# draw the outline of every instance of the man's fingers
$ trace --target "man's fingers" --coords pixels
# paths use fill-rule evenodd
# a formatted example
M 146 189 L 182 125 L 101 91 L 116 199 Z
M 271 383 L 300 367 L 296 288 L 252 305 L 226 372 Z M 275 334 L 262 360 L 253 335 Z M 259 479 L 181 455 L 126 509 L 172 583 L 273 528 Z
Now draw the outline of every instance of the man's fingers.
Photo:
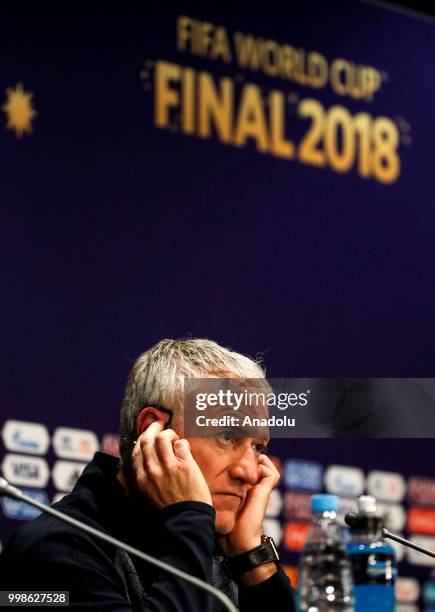
M 144 440 L 153 439 L 163 430 L 164 426 L 163 422 L 161 420 L 157 419 L 153 421 L 141 435 L 141 438 Z
M 180 438 L 173 429 L 167 429 L 158 434 L 155 439 L 155 446 L 158 459 L 163 465 L 168 466 L 174 463 L 175 459 L 173 445 L 174 442 Z
M 179 439 L 174 442 L 173 447 L 174 453 L 177 458 L 181 461 L 187 461 L 193 458 L 192 457 L 190 447 L 188 440 L 184 439 Z
M 272 461 L 267 455 L 263 454 L 261 454 L 258 459 L 258 464 L 260 464 L 264 465 L 273 472 L 276 472 L 277 475 L 280 476 L 280 472 Z
M 163 430 L 163 424 L 159 419 L 150 424 L 146 431 L 141 434 L 137 441 L 139 446 L 145 471 L 149 470 L 150 466 L 155 466 L 159 463 L 155 446 L 155 442 L 156 436 Z
M 169 429 L 162 431 L 164 425 L 160 422 L 153 422 L 148 428 L 138 439 L 132 454 L 133 468 L 138 489 L 143 496 L 153 505 L 159 509 L 181 501 L 198 501 L 212 505 L 212 500 L 209 488 L 199 466 L 194 460 L 187 440 L 180 440 L 175 431 Z
M 258 464 L 260 480 L 267 478 L 273 481 L 273 486 L 277 485 L 280 479 L 280 473 L 276 467 L 270 459 L 265 455 L 260 455 L 258 460 Z

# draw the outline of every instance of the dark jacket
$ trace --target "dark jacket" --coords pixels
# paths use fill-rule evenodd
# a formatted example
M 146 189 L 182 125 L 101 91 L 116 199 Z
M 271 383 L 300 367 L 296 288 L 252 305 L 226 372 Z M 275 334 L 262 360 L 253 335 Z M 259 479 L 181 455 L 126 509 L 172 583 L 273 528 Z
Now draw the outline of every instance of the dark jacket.
M 1 590 L 62 590 L 70 592 L 70 605 L 77 608 L 120 611 L 143 610 L 189 612 L 213 612 L 223 609 L 220 603 L 200 589 L 142 561 L 50 515 L 43 515 L 22 526 L 6 545 L 0 559 Z M 230 578 L 215 547 L 214 520 L 216 511 L 207 504 L 199 502 L 179 502 L 159 511 L 129 501 L 117 479 L 118 460 L 108 455 L 97 453 L 91 463 L 87 466 L 72 492 L 53 507 L 220 588 L 245 612 L 263 610 L 272 605 L 275 612 L 293 611 L 293 596 L 289 581 L 282 570 L 261 584 L 251 587 L 238 587 Z

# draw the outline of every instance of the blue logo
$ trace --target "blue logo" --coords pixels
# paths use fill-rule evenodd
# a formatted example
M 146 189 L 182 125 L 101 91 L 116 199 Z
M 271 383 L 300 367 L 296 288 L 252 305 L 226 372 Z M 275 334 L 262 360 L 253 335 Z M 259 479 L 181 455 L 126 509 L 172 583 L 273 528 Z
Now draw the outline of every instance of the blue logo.
M 49 447 L 50 439 L 48 431 L 45 425 L 38 423 L 14 420 L 12 419 L 5 422 L 2 432 L 3 441 L 6 448 L 11 451 L 32 454 L 42 455 L 46 453 Z
M 2 509 L 6 517 L 13 519 L 24 520 L 32 520 L 41 514 L 41 511 L 29 505 L 24 502 L 4 497 L 1 500 Z M 24 493 L 33 499 L 42 503 L 48 504 L 48 498 L 45 492 L 26 489 L 22 489 L 23 493 Z
M 18 428 L 13 431 L 12 438 L 16 446 L 15 448 L 20 448 L 21 450 L 38 451 L 40 447 L 40 445 L 37 441 L 29 439 L 23 438 L 22 429 Z
M 291 459 L 284 462 L 284 483 L 287 489 L 298 489 L 310 491 L 318 491 L 322 489 L 323 485 L 323 466 L 316 462 L 305 461 L 293 459 Z

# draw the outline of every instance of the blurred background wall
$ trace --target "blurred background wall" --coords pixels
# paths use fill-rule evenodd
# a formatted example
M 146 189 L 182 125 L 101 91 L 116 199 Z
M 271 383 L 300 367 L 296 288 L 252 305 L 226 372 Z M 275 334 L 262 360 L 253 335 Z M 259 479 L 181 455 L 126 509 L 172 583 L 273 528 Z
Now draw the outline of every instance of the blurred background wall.
M 262 357 L 269 377 L 433 377 L 434 368 L 434 178 L 433 157 L 435 28 L 429 12 L 414 13 L 383 3 L 310 0 L 258 9 L 189 3 L 151 8 L 143 13 L 7 14 L 0 21 L 2 55 L 0 128 L 2 176 L 1 235 L 2 255 L 2 472 L 11 480 L 47 500 L 70 489 L 96 448 L 115 453 L 119 410 L 127 374 L 135 356 L 163 337 L 208 337 L 253 357 Z M 281 543 L 281 552 L 292 574 L 305 535 L 309 494 L 317 490 L 335 490 L 342 498 L 343 510 L 359 492 L 371 491 L 384 502 L 393 529 L 435 545 L 435 475 L 432 439 L 404 440 L 279 440 L 270 451 L 283 468 L 281 488 L 271 503 L 268 527 Z M 435 602 L 435 585 L 425 559 L 401 552 L 400 600 L 412 610 Z M 0 537 L 3 541 L 31 512 L 11 502 L 1 499 Z M 425 11 L 424 2 L 411 6 Z

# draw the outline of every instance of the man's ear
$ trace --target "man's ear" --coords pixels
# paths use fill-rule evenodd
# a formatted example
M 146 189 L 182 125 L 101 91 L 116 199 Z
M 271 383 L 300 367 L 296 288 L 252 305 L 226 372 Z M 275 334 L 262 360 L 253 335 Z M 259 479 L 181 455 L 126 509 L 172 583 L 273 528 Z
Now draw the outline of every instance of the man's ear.
M 138 416 L 136 420 L 136 431 L 137 437 L 141 435 L 153 422 L 157 421 L 161 421 L 165 427 L 171 416 L 166 413 L 161 411 L 155 407 L 149 406 L 142 409 Z

